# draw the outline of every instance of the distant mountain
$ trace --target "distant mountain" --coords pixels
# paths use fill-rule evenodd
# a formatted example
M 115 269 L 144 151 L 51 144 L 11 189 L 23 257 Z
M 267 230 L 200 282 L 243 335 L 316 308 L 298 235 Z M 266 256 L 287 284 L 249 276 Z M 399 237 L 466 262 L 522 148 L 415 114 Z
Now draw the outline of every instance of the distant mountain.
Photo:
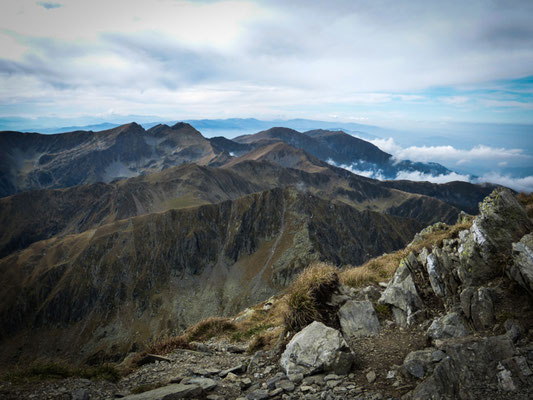
M 395 179 L 400 172 L 418 172 L 434 176 L 449 174 L 453 172 L 438 163 L 423 163 L 406 160 L 397 160 L 387 153 L 370 143 L 341 131 L 313 130 L 302 133 L 292 129 L 275 127 L 255 134 L 236 137 L 233 141 L 238 143 L 259 146 L 278 141 L 282 141 L 301 149 L 322 160 L 330 163 L 357 171 L 369 171 L 386 179 Z
M 26 190 L 42 188 L 58 188 L 97 182 L 109 182 L 115 179 L 135 176 L 160 171 L 169 167 L 191 162 L 203 165 L 215 164 L 225 162 L 229 156 L 213 147 L 200 133 L 188 124 L 178 123 L 171 127 L 164 125 L 158 125 L 146 131 L 139 124 L 133 123 L 100 132 L 78 131 L 53 135 L 45 135 L 34 133 L 0 132 L 0 197 Z

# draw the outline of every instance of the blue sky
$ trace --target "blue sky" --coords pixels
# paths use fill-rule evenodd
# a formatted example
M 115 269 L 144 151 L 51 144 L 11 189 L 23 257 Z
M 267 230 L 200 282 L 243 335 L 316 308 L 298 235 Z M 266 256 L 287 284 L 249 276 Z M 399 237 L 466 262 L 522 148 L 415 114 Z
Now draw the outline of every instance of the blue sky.
M 512 130 L 515 125 L 533 126 L 533 4 L 530 0 L 461 1 L 395 0 L 342 0 L 320 1 L 301 0 L 215 1 L 159 0 L 59 0 L 55 1 L 3 0 L 0 4 L 0 117 L 45 118 L 49 121 L 99 120 L 115 122 L 132 115 L 156 117 L 162 120 L 249 117 L 264 119 L 303 118 L 371 124 L 418 134 L 394 138 L 395 144 L 432 146 L 434 142 L 424 142 L 428 137 L 461 141 L 464 151 L 481 145 L 513 150 L 523 141 L 522 151 L 532 147 L 532 128 Z M 471 130 L 465 123 L 490 124 L 507 124 L 500 134 L 486 134 L 482 124 Z M 505 144 L 506 134 L 514 139 Z

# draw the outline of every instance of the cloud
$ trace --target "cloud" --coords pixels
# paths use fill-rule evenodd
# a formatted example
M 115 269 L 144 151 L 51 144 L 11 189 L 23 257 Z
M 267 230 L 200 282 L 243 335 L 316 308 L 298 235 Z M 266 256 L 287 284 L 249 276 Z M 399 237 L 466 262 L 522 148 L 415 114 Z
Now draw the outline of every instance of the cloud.
M 0 87 L 17 88 L 16 92 L 0 93 L 0 105 L 15 104 L 21 114 L 36 109 L 47 115 L 51 108 L 62 115 L 78 111 L 94 114 L 118 105 L 129 113 L 158 102 L 156 95 L 175 101 L 164 109 L 192 116 L 226 116 L 228 106 L 207 104 L 202 115 L 192 92 L 206 99 L 214 92 L 231 94 L 233 115 L 252 116 L 284 114 L 294 118 L 337 114 L 339 121 L 354 115 L 384 118 L 409 118 L 427 116 L 428 109 L 442 117 L 435 109 L 457 112 L 465 107 L 497 107 L 503 114 L 518 110 L 525 114 L 531 107 L 531 98 L 487 98 L 488 104 L 477 104 L 472 93 L 447 93 L 437 98 L 423 92 L 430 88 L 485 84 L 490 81 L 515 79 L 530 74 L 533 63 L 533 40 L 531 24 L 533 5 L 530 1 L 517 1 L 511 6 L 479 0 L 436 2 L 417 0 L 400 3 L 392 0 L 315 2 L 270 0 L 248 1 L 233 0 L 211 1 L 160 0 L 155 7 L 152 2 L 121 0 L 72 1 L 66 4 L 20 0 L 4 3 L 0 20 L 0 45 L 3 50 L 0 59 Z M 84 99 L 78 98 L 80 92 L 89 94 Z
M 374 139 L 369 141 L 384 151 L 390 153 L 397 159 L 408 159 L 412 161 L 429 162 L 437 162 L 441 163 L 454 164 L 458 166 L 480 161 L 505 163 L 509 160 L 513 160 L 522 159 L 522 160 L 533 159 L 530 155 L 526 154 L 523 149 L 517 149 L 497 148 L 484 145 L 478 145 L 469 149 L 458 149 L 450 145 L 444 146 L 416 146 L 402 147 L 396 143 L 392 137 L 385 139 Z
M 449 174 L 442 174 L 434 176 L 435 175 L 427 174 L 417 171 L 399 171 L 395 179 L 396 180 L 426 181 L 434 183 L 445 183 L 455 181 L 459 181 L 470 182 L 472 178 L 468 175 L 464 175 L 453 172 Z
M 481 183 L 485 182 L 502 185 L 510 188 L 517 191 L 522 191 L 528 193 L 533 192 L 533 176 L 529 176 L 521 178 L 514 178 L 508 175 L 503 175 L 496 173 L 490 173 L 484 175 L 475 181 L 477 183 Z

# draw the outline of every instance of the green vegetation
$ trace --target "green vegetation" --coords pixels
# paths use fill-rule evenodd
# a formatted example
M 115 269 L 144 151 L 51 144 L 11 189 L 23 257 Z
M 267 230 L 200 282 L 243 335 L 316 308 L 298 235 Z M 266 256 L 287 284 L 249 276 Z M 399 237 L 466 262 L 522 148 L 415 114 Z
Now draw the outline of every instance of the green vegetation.
M 37 360 L 26 366 L 18 366 L 12 369 L 3 375 L 2 380 L 14 383 L 21 383 L 37 381 L 63 379 L 71 377 L 77 377 L 98 380 L 106 380 L 112 382 L 116 382 L 120 379 L 120 374 L 117 368 L 110 364 L 104 364 L 97 366 L 90 366 L 76 367 L 62 360 Z

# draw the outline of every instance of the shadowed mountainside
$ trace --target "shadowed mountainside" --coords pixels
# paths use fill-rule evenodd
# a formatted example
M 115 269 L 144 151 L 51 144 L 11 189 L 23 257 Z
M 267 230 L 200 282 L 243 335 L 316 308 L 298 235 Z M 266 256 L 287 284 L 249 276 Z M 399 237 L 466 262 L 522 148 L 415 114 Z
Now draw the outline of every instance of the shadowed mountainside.
M 78 234 L 37 242 L 25 249 L 0 260 L 4 283 L 0 292 L 1 303 L 0 318 L 3 358 L 10 361 L 37 353 L 43 356 L 46 350 L 72 356 L 73 347 L 77 355 L 88 358 L 103 350 L 107 355 L 124 354 L 132 343 L 139 343 L 164 331 L 180 329 L 208 315 L 227 315 L 271 296 L 289 283 L 295 274 L 312 261 L 325 260 L 337 264 L 359 264 L 371 257 L 403 247 L 422 226 L 415 221 L 369 211 L 359 211 L 347 205 L 335 204 L 307 193 L 288 188 L 271 190 L 216 204 L 145 215 L 115 222 Z

